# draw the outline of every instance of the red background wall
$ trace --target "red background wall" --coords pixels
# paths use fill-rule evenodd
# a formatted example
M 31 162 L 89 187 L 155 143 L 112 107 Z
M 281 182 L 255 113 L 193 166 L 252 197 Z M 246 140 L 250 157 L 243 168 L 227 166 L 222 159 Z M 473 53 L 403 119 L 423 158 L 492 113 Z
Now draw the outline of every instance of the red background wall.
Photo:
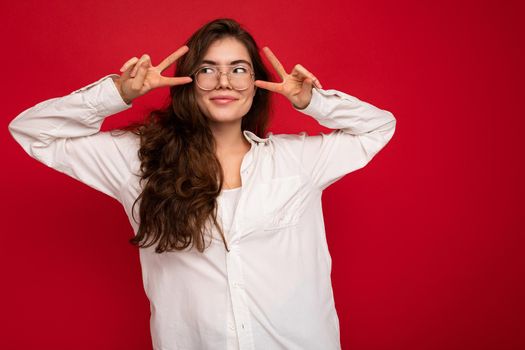
M 328 188 L 323 197 L 328 239 L 333 261 L 333 286 L 341 327 L 342 349 L 525 349 L 524 267 L 524 186 L 523 137 L 524 67 L 523 7 L 516 1 L 443 1 L 432 3 L 413 0 L 383 1 L 287 1 L 155 2 L 99 1 L 2 2 L 0 9 L 2 28 L 2 124 L 0 136 L 5 162 L 0 176 L 2 228 L 0 264 L 2 271 L 0 349 L 150 349 L 149 305 L 142 288 L 138 251 L 127 242 L 133 233 L 120 203 L 29 158 L 10 136 L 6 125 L 20 112 L 45 99 L 62 96 L 119 69 L 128 58 L 148 53 L 155 65 L 177 48 L 203 23 L 221 15 L 236 18 L 252 32 L 260 46 L 269 45 L 288 70 L 300 62 L 320 79 L 324 87 L 341 90 L 394 113 L 398 127 L 392 140 L 365 168 L 350 174 Z M 272 132 L 326 131 L 313 120 L 294 111 L 284 98 L 277 95 Z M 132 109 L 106 119 L 103 131 L 138 118 L 167 95 L 168 90 L 157 90 L 135 101 Z

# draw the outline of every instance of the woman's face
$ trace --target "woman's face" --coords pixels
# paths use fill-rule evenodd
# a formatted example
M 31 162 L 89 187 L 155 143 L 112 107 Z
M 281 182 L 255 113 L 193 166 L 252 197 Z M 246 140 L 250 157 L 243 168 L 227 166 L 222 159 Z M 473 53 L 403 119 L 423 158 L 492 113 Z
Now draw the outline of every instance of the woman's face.
M 221 74 L 217 85 L 214 89 L 209 91 L 203 90 L 195 84 L 195 96 L 200 110 L 213 122 L 222 123 L 237 122 L 250 110 L 255 92 L 256 87 L 251 83 L 248 89 L 240 91 L 233 89 L 226 74 Z M 217 40 L 211 44 L 198 67 L 204 66 L 217 65 L 229 65 L 238 61 L 246 61 L 240 64 L 248 65 L 253 71 L 253 65 L 247 49 L 241 42 L 231 37 L 227 37 Z M 223 72 L 227 72 L 227 66 L 218 68 Z M 220 99 L 217 97 L 223 97 L 227 99 Z

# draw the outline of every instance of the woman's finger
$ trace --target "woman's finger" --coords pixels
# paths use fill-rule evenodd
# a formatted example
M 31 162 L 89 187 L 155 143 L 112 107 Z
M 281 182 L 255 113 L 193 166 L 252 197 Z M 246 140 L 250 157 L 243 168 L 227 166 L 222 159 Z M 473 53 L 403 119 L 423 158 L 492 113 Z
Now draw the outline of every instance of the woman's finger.
M 170 86 L 188 84 L 186 83 L 190 83 L 194 80 L 190 77 L 167 77 L 161 76 L 160 79 L 160 83 L 159 87 Z
M 283 81 L 287 74 L 284 68 L 280 62 L 270 49 L 267 47 L 263 47 L 263 51 L 266 55 L 268 59 L 279 75 Z
M 131 79 L 130 78 L 132 69 L 135 67 L 133 66 L 137 63 L 135 63 L 127 66 L 127 67 L 123 72 L 121 76 L 123 80 Z
M 188 46 L 184 45 L 171 54 L 162 61 L 156 68 L 157 68 L 162 72 L 171 65 L 179 58 L 188 52 L 189 50 Z
M 277 83 L 269 82 L 261 80 L 256 80 L 254 83 L 255 86 L 274 92 L 281 93 L 282 91 L 282 85 L 281 83 Z
M 149 55 L 145 54 L 141 56 L 141 57 L 137 62 L 134 67 L 130 75 L 132 76 L 130 77 L 135 77 L 137 74 L 138 69 L 142 66 L 143 63 L 148 61 L 151 62 L 150 59 Z
M 136 75 L 136 76 L 132 83 L 132 89 L 136 91 L 140 91 L 144 83 L 145 78 L 148 70 L 147 62 L 144 62 L 139 65 Z
M 135 77 L 140 66 L 141 67 L 143 63 L 143 62 L 147 62 L 151 63 L 149 55 L 145 54 L 141 56 L 141 57 L 136 64 L 131 73 L 130 75 L 133 79 Z
M 314 85 L 319 88 L 322 88 L 322 86 L 319 80 L 310 72 L 300 64 L 297 64 L 294 68 L 293 72 L 291 73 L 297 72 L 301 74 L 306 78 L 307 78 L 311 79 Z
M 123 72 L 127 70 L 131 65 L 135 64 L 138 60 L 138 58 L 137 57 L 133 57 L 126 62 L 124 64 L 120 69 L 120 72 Z

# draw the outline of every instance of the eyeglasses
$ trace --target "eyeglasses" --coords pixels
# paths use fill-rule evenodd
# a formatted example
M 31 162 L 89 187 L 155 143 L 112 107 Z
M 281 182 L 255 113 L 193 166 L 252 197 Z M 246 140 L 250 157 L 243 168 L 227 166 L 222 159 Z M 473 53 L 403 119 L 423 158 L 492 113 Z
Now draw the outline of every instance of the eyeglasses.
M 254 83 L 254 73 L 251 68 L 244 65 L 224 65 L 222 66 L 215 65 L 211 66 L 205 66 L 198 68 L 194 75 L 197 86 L 203 90 L 209 91 L 215 89 L 219 83 L 222 74 L 226 74 L 231 87 L 236 90 L 240 91 L 248 89 Z M 218 67 L 228 67 L 228 71 L 224 72 L 220 71 Z

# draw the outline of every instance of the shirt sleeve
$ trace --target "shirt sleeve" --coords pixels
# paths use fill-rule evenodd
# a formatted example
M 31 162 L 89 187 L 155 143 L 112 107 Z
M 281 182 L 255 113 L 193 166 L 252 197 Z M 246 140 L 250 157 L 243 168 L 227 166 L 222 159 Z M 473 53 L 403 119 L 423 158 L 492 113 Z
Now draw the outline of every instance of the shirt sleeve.
M 39 103 L 16 116 L 9 124 L 9 132 L 29 156 L 52 168 L 68 175 L 118 200 L 121 187 L 130 176 L 129 152 L 132 146 L 130 136 L 115 136 L 108 132 L 101 132 L 100 128 L 106 117 L 132 107 L 123 101 L 111 77 L 118 75 L 110 74 L 65 96 L 50 99 Z
M 323 133 L 309 136 L 306 132 L 295 135 L 275 135 L 279 138 L 286 140 L 285 144 L 296 158 L 302 168 L 311 178 L 313 184 L 321 190 L 323 190 L 347 174 L 363 167 L 389 142 L 395 131 L 396 120 L 391 112 L 378 108 L 351 95 L 335 90 L 327 90 L 312 88 L 312 100 L 306 108 L 295 110 L 312 117 L 321 125 L 335 130 L 327 134 Z

